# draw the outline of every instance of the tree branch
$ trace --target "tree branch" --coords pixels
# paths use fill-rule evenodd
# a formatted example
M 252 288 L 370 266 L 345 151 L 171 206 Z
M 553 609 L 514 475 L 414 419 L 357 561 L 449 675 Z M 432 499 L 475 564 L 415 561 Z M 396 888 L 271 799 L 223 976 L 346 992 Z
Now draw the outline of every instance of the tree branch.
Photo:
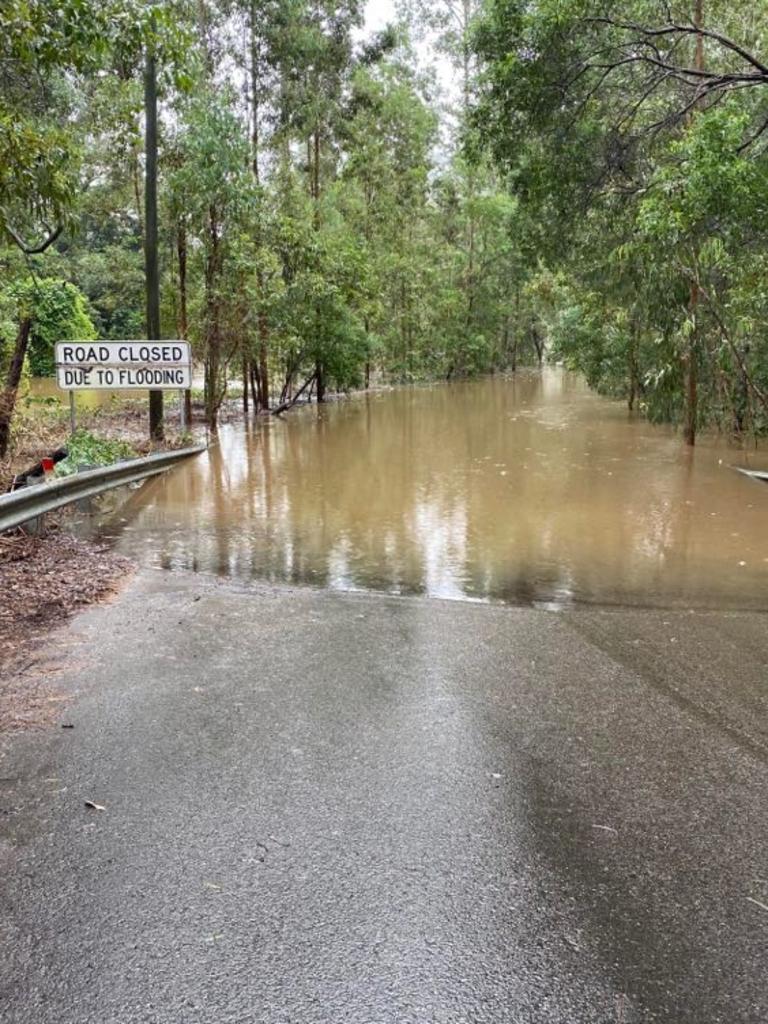
M 715 42 L 723 48 L 735 53 L 759 72 L 762 79 L 768 79 L 768 67 L 747 49 L 721 33 L 700 26 L 675 23 L 653 28 L 632 22 L 624 22 L 609 17 L 587 18 L 590 23 L 603 24 L 628 32 L 633 32 L 648 39 L 655 39 L 673 36 L 698 36 Z
M 42 242 L 36 244 L 26 242 L 16 230 L 9 223 L 6 211 L 0 207 L 0 212 L 4 222 L 4 227 L 6 232 L 21 251 L 26 255 L 34 255 L 43 253 L 59 238 L 63 230 L 63 224 L 58 225 L 54 230 L 46 228 L 48 235 Z

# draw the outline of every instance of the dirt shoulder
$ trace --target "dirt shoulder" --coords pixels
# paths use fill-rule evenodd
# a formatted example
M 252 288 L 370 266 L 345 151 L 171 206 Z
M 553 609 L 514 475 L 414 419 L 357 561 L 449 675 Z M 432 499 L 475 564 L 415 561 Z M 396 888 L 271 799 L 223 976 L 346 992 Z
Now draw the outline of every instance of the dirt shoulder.
M 84 543 L 62 533 L 51 533 L 43 537 L 31 537 L 20 534 L 0 537 L 0 732 L 45 725 L 61 708 L 61 698 L 50 684 L 52 673 L 44 667 L 51 661 L 51 638 L 53 631 L 81 608 L 110 597 L 133 572 L 133 563 L 100 547 Z

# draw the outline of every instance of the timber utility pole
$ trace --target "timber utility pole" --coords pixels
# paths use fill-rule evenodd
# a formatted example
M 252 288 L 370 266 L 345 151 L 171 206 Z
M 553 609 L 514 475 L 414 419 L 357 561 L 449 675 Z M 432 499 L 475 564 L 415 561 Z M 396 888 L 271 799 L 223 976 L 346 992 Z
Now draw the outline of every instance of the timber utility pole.
M 144 79 L 145 117 L 145 279 L 146 301 L 146 334 L 148 340 L 160 340 L 160 310 L 158 242 L 157 181 L 157 75 L 154 41 L 150 38 L 147 44 Z M 151 390 L 149 394 L 149 431 L 151 440 L 162 440 L 164 436 L 163 407 L 163 391 Z M 154 35 L 154 19 L 150 26 L 150 33 Z

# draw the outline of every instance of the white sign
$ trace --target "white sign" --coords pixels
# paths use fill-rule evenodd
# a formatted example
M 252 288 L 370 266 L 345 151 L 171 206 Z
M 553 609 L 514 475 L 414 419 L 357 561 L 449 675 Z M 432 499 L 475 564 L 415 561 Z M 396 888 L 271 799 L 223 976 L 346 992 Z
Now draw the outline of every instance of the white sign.
M 103 389 L 186 389 L 192 387 L 191 353 L 188 342 L 172 341 L 62 342 L 55 345 L 55 356 L 58 386 L 64 390 Z

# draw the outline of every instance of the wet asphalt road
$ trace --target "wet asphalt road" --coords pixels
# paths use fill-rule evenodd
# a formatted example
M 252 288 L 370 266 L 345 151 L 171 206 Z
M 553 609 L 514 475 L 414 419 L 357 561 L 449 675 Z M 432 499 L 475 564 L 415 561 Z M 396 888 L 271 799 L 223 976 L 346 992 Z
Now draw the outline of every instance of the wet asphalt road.
M 80 616 L 50 652 L 68 666 L 49 683 L 74 697 L 53 729 L 5 739 L 0 748 L 0 1019 L 7 1024 L 460 1024 L 464 1022 L 738 1024 L 768 1021 L 768 635 L 765 616 L 619 611 L 544 612 L 409 599 L 258 588 L 245 591 L 201 577 L 144 572 L 118 601 Z

